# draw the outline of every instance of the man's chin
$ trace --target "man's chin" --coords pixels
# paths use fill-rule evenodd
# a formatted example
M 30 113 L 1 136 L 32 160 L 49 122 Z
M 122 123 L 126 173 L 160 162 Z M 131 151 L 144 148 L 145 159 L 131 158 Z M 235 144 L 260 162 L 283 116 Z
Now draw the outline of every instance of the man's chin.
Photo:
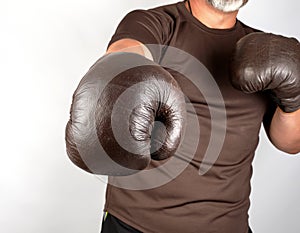
M 225 13 L 227 13 L 234 12 L 238 10 L 248 2 L 248 0 L 208 0 L 206 1 L 216 9 Z

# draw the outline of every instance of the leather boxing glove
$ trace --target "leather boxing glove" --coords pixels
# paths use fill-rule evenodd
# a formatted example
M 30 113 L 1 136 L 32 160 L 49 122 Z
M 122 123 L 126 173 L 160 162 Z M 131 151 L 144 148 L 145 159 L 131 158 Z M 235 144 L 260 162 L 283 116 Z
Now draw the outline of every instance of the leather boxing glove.
M 67 154 L 73 163 L 86 171 L 96 174 L 117 176 L 132 174 L 147 167 L 152 159 L 159 160 L 165 159 L 173 155 L 179 145 L 184 128 L 186 111 L 184 96 L 175 79 L 162 67 L 140 55 L 132 53 L 118 53 L 106 54 L 94 64 L 80 82 L 74 94 L 70 112 L 70 119 L 66 127 L 66 142 Z
M 233 86 L 247 93 L 251 93 L 259 91 L 269 90 L 273 98 L 281 109 L 285 112 L 293 112 L 300 108 L 300 43 L 295 39 L 269 33 L 256 32 L 247 35 L 238 41 L 233 57 L 231 66 L 232 78 L 232 82 Z

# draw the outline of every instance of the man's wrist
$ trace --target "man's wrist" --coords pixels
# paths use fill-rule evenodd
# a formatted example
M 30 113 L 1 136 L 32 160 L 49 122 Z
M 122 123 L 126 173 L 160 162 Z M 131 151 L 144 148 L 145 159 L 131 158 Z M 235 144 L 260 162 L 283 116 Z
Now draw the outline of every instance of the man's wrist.
M 290 112 L 285 112 L 279 107 L 277 107 L 275 114 L 278 114 L 280 118 L 287 118 L 287 119 L 291 118 L 300 117 L 300 109 L 299 107 L 296 111 Z
M 273 116 L 271 125 L 270 130 L 270 137 L 273 144 L 279 149 L 284 152 L 292 154 L 296 154 L 300 152 L 300 108 L 296 111 L 288 113 L 284 112 L 278 106 Z

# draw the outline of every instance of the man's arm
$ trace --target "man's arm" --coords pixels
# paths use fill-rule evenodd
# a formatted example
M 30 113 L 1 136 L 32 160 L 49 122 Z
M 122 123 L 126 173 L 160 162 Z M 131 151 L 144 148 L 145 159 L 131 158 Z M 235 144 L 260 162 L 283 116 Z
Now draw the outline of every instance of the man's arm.
M 232 82 L 233 86 L 246 93 L 252 93 L 260 91 L 268 91 L 274 102 L 270 104 L 264 119 L 264 126 L 271 142 L 279 149 L 288 153 L 295 154 L 300 152 L 300 71 L 299 67 L 300 61 L 300 43 L 294 38 L 289 38 L 279 35 L 268 33 L 256 32 L 258 33 L 251 33 L 244 37 L 237 43 L 232 62 Z
M 278 106 L 272 119 L 269 131 L 269 137 L 271 141 L 274 145 L 276 147 L 282 151 L 292 154 L 296 154 L 300 152 L 300 109 L 290 113 L 286 113 L 282 111 Z
M 105 175 L 119 176 L 132 174 L 144 169 L 148 166 L 151 160 L 164 160 L 173 155 L 180 143 L 185 120 L 185 99 L 175 79 L 162 67 L 144 56 L 147 52 L 141 43 L 130 40 L 116 41 L 110 46 L 106 55 L 97 60 L 81 80 L 73 95 L 69 120 L 66 127 L 66 141 L 67 153 L 71 161 L 79 167 L 91 173 Z M 153 125 L 159 119 L 162 124 Z M 148 85 L 142 85 L 145 81 Z
M 151 60 L 153 60 L 153 58 L 150 51 L 149 50 L 145 45 L 138 41 L 133 39 L 126 38 L 117 41 L 110 45 L 106 52 L 106 54 L 114 52 L 130 52 L 139 54 Z

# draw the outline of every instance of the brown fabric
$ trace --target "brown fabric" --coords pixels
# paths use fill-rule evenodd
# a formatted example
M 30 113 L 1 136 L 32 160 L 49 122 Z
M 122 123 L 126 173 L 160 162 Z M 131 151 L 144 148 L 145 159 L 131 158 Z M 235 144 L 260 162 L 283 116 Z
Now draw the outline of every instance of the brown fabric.
M 252 173 L 251 163 L 259 140 L 259 132 L 263 118 L 266 112 L 267 100 L 263 94 L 245 94 L 233 88 L 229 81 L 228 63 L 235 44 L 240 38 L 254 30 L 238 21 L 233 28 L 221 30 L 208 28 L 202 24 L 188 12 L 183 1 L 173 4 L 148 10 L 137 10 L 128 14 L 119 25 L 115 34 L 109 44 L 122 38 L 130 38 L 135 39 L 145 44 L 158 44 L 176 47 L 192 55 L 204 64 L 213 76 L 220 89 L 225 102 L 227 118 L 227 128 L 225 140 L 221 153 L 214 165 L 205 175 L 199 175 L 199 167 L 208 146 L 211 133 L 211 118 L 205 98 L 199 90 L 180 73 L 169 70 L 176 79 L 196 110 L 201 133 L 196 155 L 183 172 L 172 181 L 160 187 L 147 190 L 134 191 L 118 188 L 111 185 L 107 187 L 105 210 L 112 214 L 124 222 L 143 232 L 150 233 L 197 233 L 201 232 L 210 233 L 248 233 L 248 215 L 250 187 L 250 180 Z M 159 49 L 149 46 L 156 62 L 163 63 L 164 57 L 167 52 L 164 47 Z M 185 67 L 184 60 L 180 66 Z M 216 109 L 219 103 L 215 103 Z M 153 162 L 152 166 L 158 166 Z

